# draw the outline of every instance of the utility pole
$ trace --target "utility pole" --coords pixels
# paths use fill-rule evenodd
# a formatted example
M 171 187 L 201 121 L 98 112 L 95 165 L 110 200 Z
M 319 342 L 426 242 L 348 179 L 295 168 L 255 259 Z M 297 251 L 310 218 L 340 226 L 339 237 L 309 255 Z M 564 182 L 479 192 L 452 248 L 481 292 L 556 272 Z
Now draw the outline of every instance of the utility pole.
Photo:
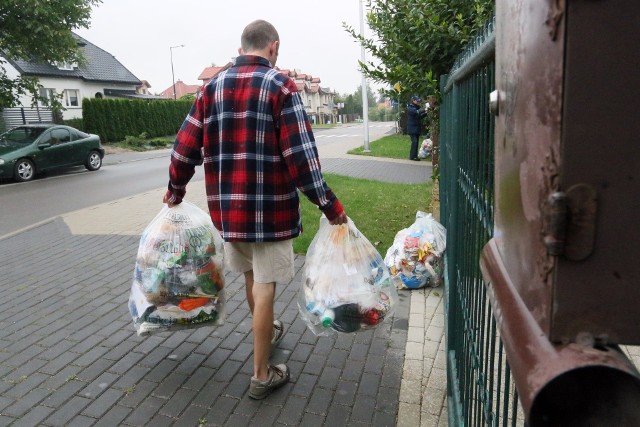
M 173 97 L 175 101 L 176 99 L 176 89 L 174 73 L 173 61 L 172 54 L 172 50 L 175 48 L 181 48 L 185 46 L 186 45 L 179 45 L 175 46 L 171 46 L 170 49 L 171 66 L 172 72 L 173 92 Z
M 362 102 L 363 114 L 364 136 L 364 152 L 370 152 L 369 145 L 368 113 L 368 96 L 367 83 L 364 71 L 361 69 L 362 79 Z M 364 28 L 363 5 L 363 0 L 360 0 L 360 35 L 364 40 Z M 364 65 L 365 61 L 365 51 L 364 42 L 361 42 L 361 61 Z

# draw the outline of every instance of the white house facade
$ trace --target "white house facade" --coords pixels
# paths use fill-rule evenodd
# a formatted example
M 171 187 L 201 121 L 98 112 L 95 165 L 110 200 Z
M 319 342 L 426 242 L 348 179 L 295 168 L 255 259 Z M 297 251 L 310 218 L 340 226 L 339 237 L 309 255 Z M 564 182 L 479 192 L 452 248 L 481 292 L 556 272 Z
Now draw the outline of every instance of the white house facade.
M 74 34 L 85 60 L 85 64 L 45 64 L 0 57 L 3 61 L 8 77 L 16 79 L 19 75 L 37 77 L 41 87 L 39 95 L 43 97 L 58 96 L 64 109 L 62 119 L 82 118 L 82 98 L 157 98 L 151 95 L 138 93 L 142 82 L 110 54 L 79 36 Z M 33 107 L 34 101 L 30 96 L 22 96 L 19 100 L 24 115 L 24 110 L 28 110 L 32 118 L 34 113 L 48 111 L 41 104 Z M 9 115 L 11 108 L 2 112 L 6 123 Z
M 281 69 L 280 72 L 292 78 L 296 84 L 307 113 L 313 123 L 321 124 L 332 123 L 336 123 L 337 117 L 337 109 L 334 102 L 334 98 L 335 94 L 329 89 L 320 87 L 320 78 L 315 78 L 310 75 L 300 73 L 294 70 Z

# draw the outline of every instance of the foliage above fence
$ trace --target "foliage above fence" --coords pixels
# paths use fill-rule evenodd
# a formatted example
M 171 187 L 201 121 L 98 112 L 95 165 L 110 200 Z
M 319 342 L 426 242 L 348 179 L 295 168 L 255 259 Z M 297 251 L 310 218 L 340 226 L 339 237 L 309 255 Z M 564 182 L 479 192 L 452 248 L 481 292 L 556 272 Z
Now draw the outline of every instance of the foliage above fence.
M 395 93 L 390 87 L 387 93 L 399 97 L 401 102 L 408 103 L 411 96 L 416 94 L 424 96 L 437 94 L 439 75 L 447 73 L 463 46 L 475 37 L 476 33 L 483 28 L 484 24 L 493 14 L 495 4 L 494 0 L 367 0 L 367 23 L 373 34 L 371 39 L 363 39 L 353 27 L 343 24 L 346 30 L 369 51 L 373 59 L 360 64 L 366 75 L 375 81 L 393 86 L 399 82 L 401 89 L 400 93 Z
M 103 142 L 123 141 L 127 135 L 138 135 L 145 133 L 152 137 L 169 135 L 177 133 L 192 105 L 192 101 L 158 100 L 154 101 L 115 99 L 92 99 L 84 98 L 83 103 L 83 121 L 85 131 L 99 135 Z

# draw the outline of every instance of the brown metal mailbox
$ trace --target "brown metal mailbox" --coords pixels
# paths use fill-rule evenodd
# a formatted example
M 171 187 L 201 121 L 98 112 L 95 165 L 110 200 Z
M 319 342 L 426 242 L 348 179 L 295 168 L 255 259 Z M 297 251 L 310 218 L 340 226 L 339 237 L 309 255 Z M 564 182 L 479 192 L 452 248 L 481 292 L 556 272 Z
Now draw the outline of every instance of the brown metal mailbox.
M 597 0 L 502 0 L 497 3 L 496 78 L 499 111 L 496 120 L 496 245 L 516 289 L 542 330 L 555 342 L 572 342 L 579 338 L 605 343 L 640 344 L 640 160 L 640 4 L 635 0 Z
M 640 383 L 637 372 L 615 345 L 640 343 L 640 140 L 640 2 L 633 0 L 498 0 L 496 7 L 496 89 L 491 106 L 496 116 L 495 139 L 495 236 L 484 249 L 481 266 L 521 399 L 531 425 L 640 425 Z M 585 401 L 560 401 L 562 393 L 579 393 Z M 563 424 L 559 421 L 575 420 L 580 407 L 587 422 Z M 599 391 L 601 400 L 593 402 Z

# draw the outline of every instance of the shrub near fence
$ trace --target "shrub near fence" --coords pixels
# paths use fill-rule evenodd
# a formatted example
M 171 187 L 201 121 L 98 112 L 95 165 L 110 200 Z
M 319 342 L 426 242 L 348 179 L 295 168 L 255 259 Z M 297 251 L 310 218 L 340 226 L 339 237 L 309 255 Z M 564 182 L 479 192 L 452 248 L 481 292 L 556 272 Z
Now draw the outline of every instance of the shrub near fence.
M 84 131 L 100 135 L 103 141 L 108 142 L 123 141 L 127 135 L 139 135 L 146 132 L 150 137 L 164 136 L 177 133 L 194 102 L 190 101 L 156 100 L 152 101 L 120 99 L 92 99 L 84 98 L 83 103 L 83 117 Z
M 81 118 L 75 118 L 71 119 L 63 120 L 63 124 L 69 126 L 73 127 L 81 131 L 85 132 L 83 119 Z

